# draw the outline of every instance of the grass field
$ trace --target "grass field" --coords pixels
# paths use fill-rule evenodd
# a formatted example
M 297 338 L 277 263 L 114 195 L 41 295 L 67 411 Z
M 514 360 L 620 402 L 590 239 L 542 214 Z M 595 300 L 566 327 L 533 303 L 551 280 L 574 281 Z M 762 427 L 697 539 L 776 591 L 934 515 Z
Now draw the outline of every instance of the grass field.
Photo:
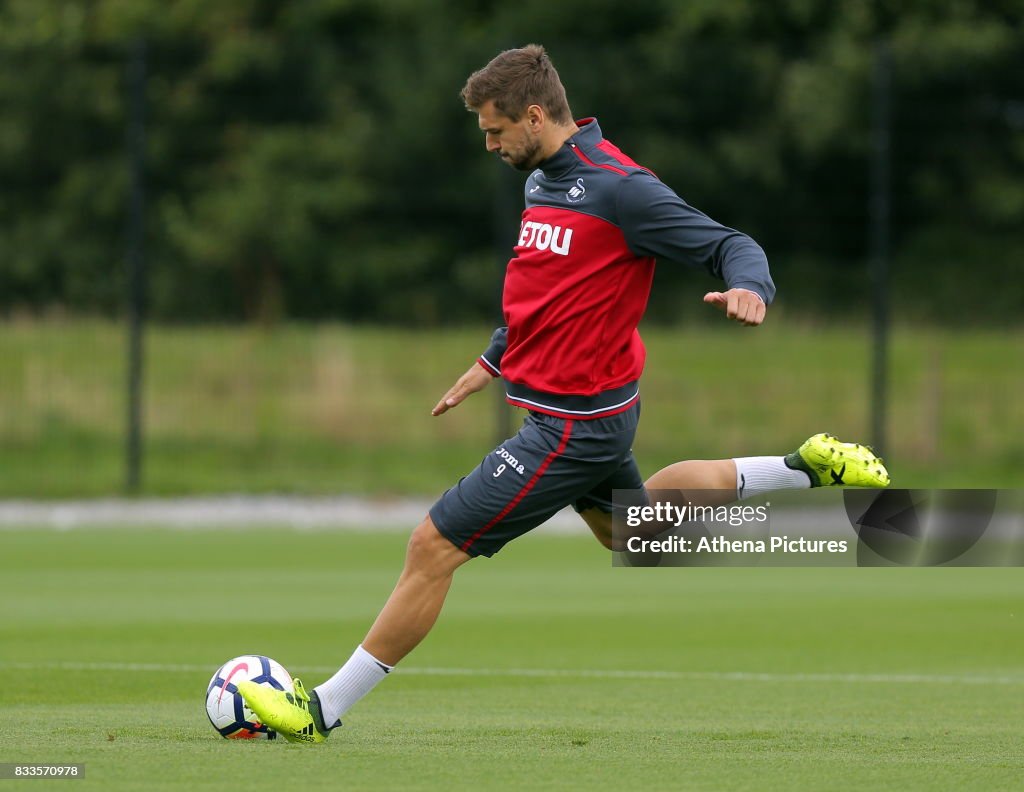
M 270 330 L 253 327 L 152 327 L 147 338 L 144 491 L 153 495 L 226 491 L 435 495 L 472 467 L 497 439 L 498 386 L 493 386 L 442 419 L 431 418 L 428 411 L 487 343 L 487 328 L 421 332 L 360 327 L 283 325 Z M 777 312 L 765 327 L 753 330 L 728 324 L 644 330 L 650 357 L 643 382 L 644 418 L 634 447 L 646 475 L 678 459 L 784 453 L 818 430 L 869 442 L 869 333 L 864 326 L 797 326 Z M 105 495 L 120 488 L 124 479 L 124 329 L 113 323 L 78 321 L 21 321 L 2 325 L 0 338 L 0 497 L 55 497 Z M 899 486 L 1024 487 L 1024 401 L 1014 397 L 1024 390 L 1024 330 L 980 331 L 896 328 L 892 349 L 889 463 Z
M 351 712 L 345 728 L 321 748 L 221 740 L 205 720 L 203 697 L 210 674 L 227 658 L 249 652 L 269 654 L 314 685 L 333 671 L 360 638 L 394 582 L 406 538 L 400 533 L 109 530 L 57 531 L 0 531 L 0 762 L 85 762 L 87 776 L 70 789 L 403 789 L 986 790 L 1019 789 L 1024 773 L 1021 720 L 1024 685 L 1024 569 L 613 569 L 597 544 L 585 537 L 532 535 L 512 545 L 493 560 L 476 560 L 460 572 L 437 629 L 397 672 Z

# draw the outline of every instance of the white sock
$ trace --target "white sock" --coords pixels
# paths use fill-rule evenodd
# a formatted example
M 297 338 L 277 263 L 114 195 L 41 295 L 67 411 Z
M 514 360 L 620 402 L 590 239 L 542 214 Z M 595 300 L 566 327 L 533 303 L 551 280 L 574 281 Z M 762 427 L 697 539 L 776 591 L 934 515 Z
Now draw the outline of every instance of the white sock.
M 359 700 L 373 689 L 394 668 L 379 661 L 359 645 L 344 666 L 325 682 L 315 688 L 321 704 L 321 712 L 325 725 L 330 726 L 343 716 Z
M 742 499 L 781 489 L 793 489 L 810 488 L 811 484 L 809 476 L 806 472 L 788 467 L 781 456 L 734 458 L 737 474 L 737 498 Z

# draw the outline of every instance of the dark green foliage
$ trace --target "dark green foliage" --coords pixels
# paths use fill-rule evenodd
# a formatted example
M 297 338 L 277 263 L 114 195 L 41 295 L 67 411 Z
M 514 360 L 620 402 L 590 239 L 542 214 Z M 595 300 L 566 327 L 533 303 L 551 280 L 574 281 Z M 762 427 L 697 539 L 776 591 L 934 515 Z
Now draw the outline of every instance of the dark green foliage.
M 130 41 L 140 35 L 148 41 L 147 133 L 148 249 L 151 309 L 161 320 L 321 318 L 431 324 L 492 318 L 497 312 L 501 268 L 518 221 L 521 180 L 483 153 L 482 139 L 457 97 L 466 76 L 501 49 L 535 40 L 546 45 L 562 75 L 576 116 L 599 115 L 607 135 L 709 215 L 752 234 L 767 250 L 785 303 L 804 311 L 860 310 L 865 302 L 872 51 L 877 36 L 888 36 L 893 54 L 893 299 L 896 310 L 915 317 L 996 320 L 1022 315 L 1024 290 L 995 287 L 1020 281 L 1024 247 L 1024 26 L 1019 2 L 836 3 L 824 0 L 767 4 L 746 0 L 683 3 L 525 0 L 515 5 L 466 0 L 304 0 L 229 0 L 212 4 L 189 0 L 4 0 L 0 10 L 0 311 L 60 308 L 117 315 L 122 308 L 127 189 L 125 71 Z M 696 276 L 665 261 L 651 307 L 654 319 L 674 319 L 686 306 L 677 286 Z

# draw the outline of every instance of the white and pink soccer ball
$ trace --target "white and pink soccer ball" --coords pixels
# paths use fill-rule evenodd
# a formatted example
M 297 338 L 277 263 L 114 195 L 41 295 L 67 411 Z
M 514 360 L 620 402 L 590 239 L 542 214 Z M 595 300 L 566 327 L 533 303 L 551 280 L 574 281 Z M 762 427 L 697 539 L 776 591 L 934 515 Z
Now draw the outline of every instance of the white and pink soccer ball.
M 214 675 L 207 688 L 206 703 L 207 714 L 213 726 L 221 736 L 231 739 L 275 739 L 277 734 L 257 719 L 237 690 L 237 683 L 247 680 L 288 692 L 295 693 L 291 675 L 277 662 L 267 657 L 258 655 L 246 655 L 231 659 L 221 666 Z

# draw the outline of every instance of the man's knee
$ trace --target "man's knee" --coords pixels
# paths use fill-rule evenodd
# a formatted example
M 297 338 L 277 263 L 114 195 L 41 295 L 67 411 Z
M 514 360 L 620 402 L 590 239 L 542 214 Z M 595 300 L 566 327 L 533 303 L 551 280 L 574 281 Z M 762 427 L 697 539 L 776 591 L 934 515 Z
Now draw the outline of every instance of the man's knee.
M 580 512 L 580 516 L 586 523 L 593 533 L 595 537 L 602 545 L 608 549 L 613 549 L 613 543 L 612 515 L 597 508 L 591 508 Z
M 406 560 L 407 568 L 421 571 L 448 574 L 470 558 L 468 554 L 458 548 L 440 533 L 429 514 L 413 531 L 408 542 Z

